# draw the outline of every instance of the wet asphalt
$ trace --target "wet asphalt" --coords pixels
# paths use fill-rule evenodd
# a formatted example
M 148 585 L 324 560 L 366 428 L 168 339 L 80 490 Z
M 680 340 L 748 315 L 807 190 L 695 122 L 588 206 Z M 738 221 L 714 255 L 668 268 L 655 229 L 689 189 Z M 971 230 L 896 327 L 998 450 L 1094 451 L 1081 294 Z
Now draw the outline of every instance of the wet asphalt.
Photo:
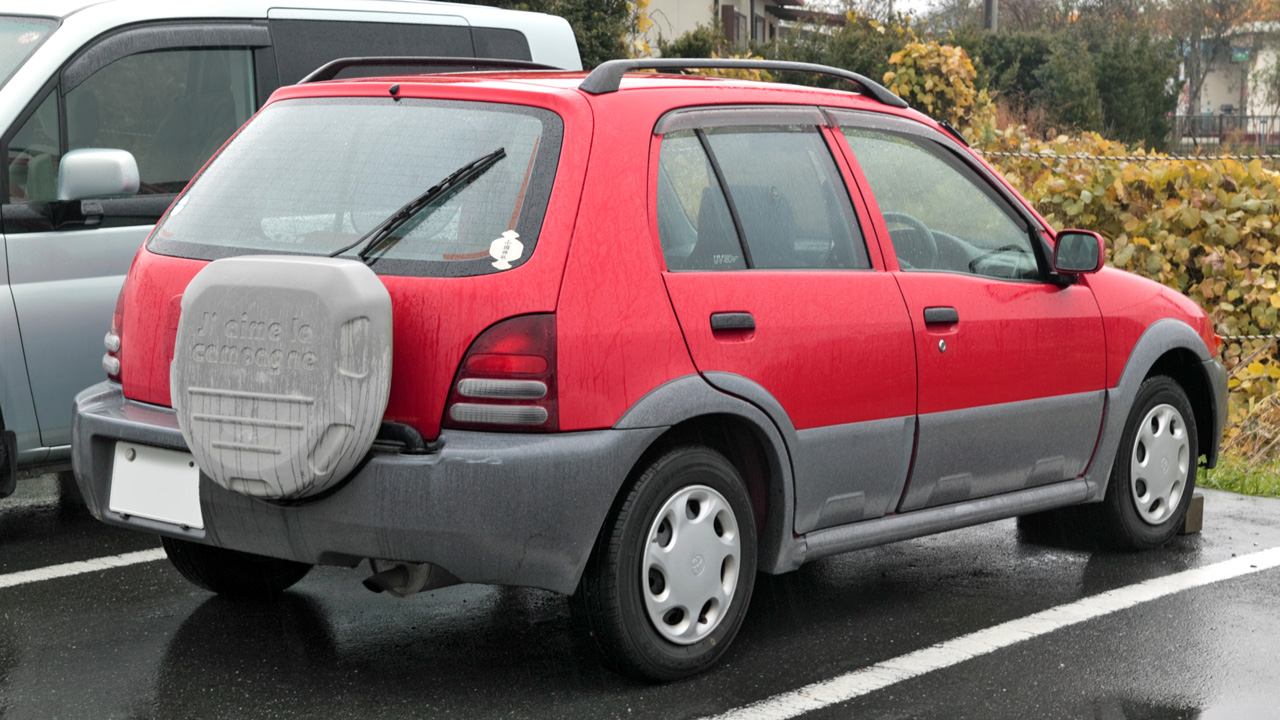
M 1280 502 L 1206 491 L 1204 532 L 1179 538 L 1162 550 L 1140 554 L 1105 554 L 1019 533 L 1016 521 L 1007 521 L 822 560 L 783 577 L 760 576 L 743 630 L 720 665 L 701 677 L 666 685 L 644 685 L 614 675 L 600 665 L 574 629 L 566 598 L 542 591 L 460 585 L 401 600 L 369 593 L 359 585 L 366 571 L 320 567 L 276 603 L 237 603 L 217 598 L 186 583 L 166 562 L 160 561 L 0 589 L 0 719 L 37 718 L 693 718 L 719 713 L 1087 596 L 1280 545 Z M 1280 718 L 1280 570 L 1269 570 L 1190 590 L 1057 631 L 810 713 L 806 718 L 1086 718 L 1101 720 Z M 48 477 L 22 482 L 18 496 L 0 502 L 0 575 L 157 547 L 156 538 L 99 525 Z

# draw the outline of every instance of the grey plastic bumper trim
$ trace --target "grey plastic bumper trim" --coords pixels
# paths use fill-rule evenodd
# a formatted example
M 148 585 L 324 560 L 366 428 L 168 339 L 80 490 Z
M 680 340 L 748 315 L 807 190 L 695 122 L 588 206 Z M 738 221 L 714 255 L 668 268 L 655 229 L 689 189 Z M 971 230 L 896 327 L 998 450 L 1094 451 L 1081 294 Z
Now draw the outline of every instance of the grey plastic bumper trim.
M 640 455 L 666 428 L 616 429 L 562 434 L 529 434 L 444 431 L 442 451 L 430 455 L 374 454 L 340 487 L 324 497 L 292 505 L 271 503 L 228 491 L 202 475 L 200 495 L 206 530 L 185 532 L 176 526 L 123 517 L 107 509 L 115 441 L 123 440 L 178 450 L 186 450 L 173 410 L 125 400 L 118 385 L 103 382 L 82 392 L 75 400 L 73 457 L 77 480 L 91 513 L 108 524 L 198 541 L 221 547 L 316 564 L 352 565 L 364 558 L 435 563 L 465 582 L 538 587 L 561 593 L 572 593 L 616 493 Z

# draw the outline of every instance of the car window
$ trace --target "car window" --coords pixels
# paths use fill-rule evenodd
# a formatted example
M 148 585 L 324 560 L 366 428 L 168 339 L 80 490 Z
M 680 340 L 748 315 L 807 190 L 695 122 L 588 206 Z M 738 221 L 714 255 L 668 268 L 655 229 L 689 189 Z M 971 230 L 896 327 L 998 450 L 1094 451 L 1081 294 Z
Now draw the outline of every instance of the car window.
M 139 53 L 110 63 L 66 94 L 66 123 L 68 148 L 116 148 L 130 151 L 137 161 L 142 184 L 139 194 L 175 193 L 181 190 L 213 153 L 253 114 L 255 91 L 252 51 L 246 48 L 181 49 Z
M 4 85 L 54 30 L 58 22 L 52 19 L 14 16 L 0 16 L 0 86 Z
M 36 110 L 20 127 L 8 144 L 7 163 L 9 202 L 20 203 L 56 201 L 58 165 L 60 158 L 60 135 L 59 131 L 57 94 L 56 90 L 49 93 Z
M 901 268 L 906 271 L 947 271 L 1004 279 L 1041 279 L 1029 231 L 978 174 L 945 149 L 925 140 L 911 135 L 875 130 L 846 127 L 842 130 L 870 186 L 886 224 Z
M 669 133 L 664 139 L 658 183 L 658 226 L 667 265 L 671 270 L 870 268 L 865 245 L 849 197 L 823 135 L 813 126 L 745 126 Z M 729 208 L 715 171 L 717 163 L 733 206 Z M 743 253 L 732 213 L 736 212 L 746 246 Z M 712 155 L 705 153 L 703 138 Z
M 353 22 L 324 20 L 302 20 L 283 19 L 269 21 L 281 85 L 293 84 L 331 60 L 347 57 L 410 56 L 458 57 L 476 57 L 471 31 L 466 25 L 442 25 L 411 23 Z M 341 79 L 404 73 L 404 67 L 384 66 L 364 66 L 345 70 L 336 77 Z M 520 55 L 517 59 L 525 59 L 506 37 L 497 37 L 498 46 Z
M 747 267 L 730 211 L 711 164 L 695 131 L 687 130 L 668 134 L 663 140 L 659 168 L 657 205 L 659 234 L 667 266 L 672 270 L 741 270 Z
M 497 161 L 469 182 L 463 182 L 416 213 L 375 246 L 369 257 L 376 272 L 393 275 L 456 277 L 500 272 L 524 263 L 534 251 L 553 184 L 563 128 L 560 118 L 548 110 L 505 104 L 379 97 L 294 99 L 272 103 L 227 146 L 173 206 L 148 241 L 152 252 L 202 259 L 261 253 L 355 256 L 386 219 L 458 170 L 502 149 Z

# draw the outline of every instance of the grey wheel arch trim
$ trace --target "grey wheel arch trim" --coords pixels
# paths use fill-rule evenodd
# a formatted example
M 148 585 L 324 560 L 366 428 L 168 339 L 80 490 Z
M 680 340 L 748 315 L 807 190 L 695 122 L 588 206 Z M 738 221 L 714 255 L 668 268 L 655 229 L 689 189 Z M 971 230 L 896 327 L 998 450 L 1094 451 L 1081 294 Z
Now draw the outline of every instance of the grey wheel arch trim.
M 1185 350 L 1193 353 L 1200 362 L 1200 371 L 1211 394 L 1213 427 L 1209 436 L 1216 439 L 1210 447 L 1200 448 L 1200 452 L 1207 455 L 1211 464 L 1216 462 L 1219 438 L 1224 425 L 1226 410 L 1226 375 L 1220 363 L 1211 358 L 1203 340 L 1188 324 L 1179 320 L 1167 318 L 1156 321 L 1140 336 L 1129 355 L 1117 386 L 1107 389 L 1107 405 L 1104 414 L 1099 443 L 1085 475 L 1090 491 L 1087 502 L 1101 501 L 1105 495 L 1123 431 L 1140 387 L 1150 371 L 1163 356 L 1173 350 Z
M 796 548 L 798 541 L 793 535 L 794 499 L 793 467 L 789 448 L 795 447 L 797 441 L 795 428 L 778 401 L 760 385 L 742 376 L 723 372 L 709 372 L 702 375 L 689 375 L 669 381 L 652 390 L 633 405 L 615 425 L 616 430 L 656 427 L 672 427 L 687 421 L 713 415 L 731 415 L 749 424 L 763 441 L 765 454 L 769 462 L 769 506 L 764 529 L 758 536 L 758 570 L 770 574 L 787 572 L 798 568 Z

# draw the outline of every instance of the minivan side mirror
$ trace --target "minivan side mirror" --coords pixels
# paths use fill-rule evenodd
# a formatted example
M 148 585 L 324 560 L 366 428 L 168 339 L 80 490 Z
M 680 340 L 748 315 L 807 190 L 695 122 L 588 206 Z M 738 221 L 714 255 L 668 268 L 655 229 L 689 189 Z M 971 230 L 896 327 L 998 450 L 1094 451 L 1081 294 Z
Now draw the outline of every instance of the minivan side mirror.
M 130 152 L 117 149 L 103 149 L 94 148 L 73 150 L 62 157 L 59 167 L 58 188 L 58 200 L 65 201 L 133 196 L 138 192 L 140 185 L 140 176 L 135 158 Z
M 1094 273 L 1101 269 L 1104 263 L 1104 240 L 1097 232 L 1070 229 L 1059 232 L 1056 237 L 1054 255 L 1054 270 L 1061 275 L 1076 275 Z

